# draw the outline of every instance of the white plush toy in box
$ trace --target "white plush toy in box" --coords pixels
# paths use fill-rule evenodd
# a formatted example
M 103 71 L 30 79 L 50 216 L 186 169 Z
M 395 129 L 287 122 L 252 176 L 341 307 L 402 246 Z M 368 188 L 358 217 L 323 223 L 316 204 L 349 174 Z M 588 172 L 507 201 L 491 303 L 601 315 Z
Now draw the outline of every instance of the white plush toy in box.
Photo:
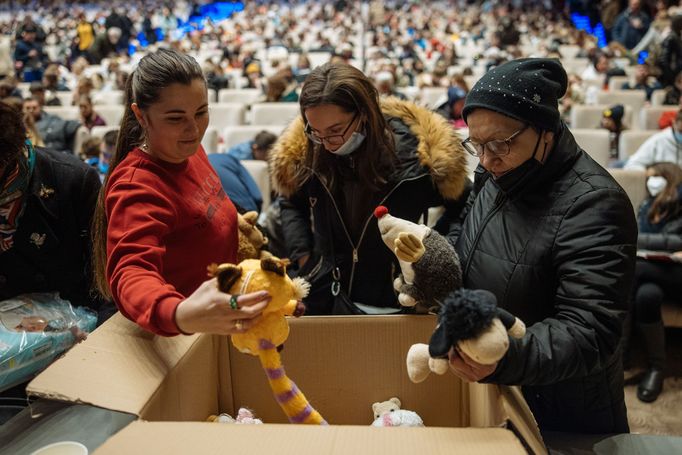
M 398 398 L 392 397 L 388 401 L 373 403 L 372 408 L 375 419 L 371 426 L 380 427 L 396 427 L 400 426 L 417 427 L 423 427 L 424 425 L 420 416 L 415 412 L 401 409 L 401 403 Z

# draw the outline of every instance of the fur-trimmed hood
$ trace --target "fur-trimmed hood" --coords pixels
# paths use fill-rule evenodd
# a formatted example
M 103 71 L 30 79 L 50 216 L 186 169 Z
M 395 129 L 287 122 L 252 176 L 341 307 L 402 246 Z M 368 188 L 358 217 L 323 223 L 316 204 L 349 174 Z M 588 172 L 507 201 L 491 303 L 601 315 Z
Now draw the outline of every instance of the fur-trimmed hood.
M 466 153 L 461 144 L 461 139 L 454 129 L 440 115 L 416 104 L 390 97 L 382 99 L 381 108 L 384 115 L 397 118 L 406 124 L 419 143 L 416 151 L 420 164 L 427 168 L 441 195 L 446 199 L 457 199 L 465 189 L 468 174 Z M 270 155 L 270 169 L 273 188 L 281 195 L 290 196 L 300 188 L 311 175 L 312 171 L 304 166 L 307 143 L 302 117 L 299 115 L 286 129 L 274 145 Z

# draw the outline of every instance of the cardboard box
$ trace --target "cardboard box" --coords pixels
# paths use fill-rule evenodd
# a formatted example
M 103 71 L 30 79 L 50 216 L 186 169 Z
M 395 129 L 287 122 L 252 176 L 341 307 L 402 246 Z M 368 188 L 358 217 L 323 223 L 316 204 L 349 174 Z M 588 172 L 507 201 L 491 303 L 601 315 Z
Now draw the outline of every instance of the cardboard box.
M 328 427 L 293 425 L 244 426 L 194 423 L 164 423 L 136 421 L 110 439 L 96 451 L 96 455 L 147 454 L 157 453 L 166 455 L 179 454 L 267 454 L 290 455 L 311 454 L 356 455 L 373 454 L 488 454 L 493 455 L 525 453 L 518 439 L 509 431 L 502 429 L 442 428 L 377 428 L 333 425 Z
M 242 426 L 202 422 L 210 415 L 225 412 L 233 415 L 240 406 L 250 407 L 266 424 L 287 423 L 284 414 L 275 401 L 257 358 L 237 352 L 226 337 L 200 335 L 165 338 L 147 333 L 117 314 L 32 381 L 27 390 L 30 395 L 92 405 L 133 414 L 143 420 L 157 422 L 132 424 L 102 446 L 102 453 L 130 453 L 122 448 L 135 444 L 143 452 L 181 453 L 179 448 L 193 446 L 196 453 L 225 449 L 219 442 L 249 449 L 251 453 L 280 452 L 284 445 L 320 453 L 338 453 L 367 452 L 361 447 L 395 447 L 394 453 L 414 453 L 409 447 L 433 442 L 435 448 L 467 443 L 483 452 L 525 453 L 520 440 L 505 429 L 469 429 L 461 427 L 499 426 L 510 419 L 526 444 L 538 453 L 544 450 L 533 420 L 517 390 L 461 382 L 453 375 L 431 376 L 421 384 L 412 384 L 406 374 L 405 357 L 410 345 L 419 342 L 427 342 L 436 324 L 435 316 L 308 317 L 290 320 L 291 333 L 282 353 L 283 363 L 287 373 L 331 426 L 326 428 L 288 425 Z M 404 408 L 418 412 L 428 428 L 406 429 L 386 429 L 369 427 L 373 419 L 371 404 L 394 396 L 400 397 Z

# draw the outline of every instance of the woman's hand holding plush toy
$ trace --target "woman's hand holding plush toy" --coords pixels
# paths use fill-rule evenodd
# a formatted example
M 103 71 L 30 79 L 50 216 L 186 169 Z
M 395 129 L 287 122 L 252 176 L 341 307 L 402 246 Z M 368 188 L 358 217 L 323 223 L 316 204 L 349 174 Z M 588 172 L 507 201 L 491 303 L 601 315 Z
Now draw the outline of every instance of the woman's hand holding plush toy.
M 193 294 L 179 304 L 176 310 L 175 319 L 179 329 L 184 333 L 188 334 L 201 332 L 222 335 L 230 335 L 246 332 L 252 325 L 256 323 L 263 310 L 272 298 L 267 291 L 261 291 L 235 296 L 219 291 L 217 280 L 213 278 L 204 282 Z M 234 296 L 236 305 L 231 301 Z
M 463 351 L 457 347 L 452 347 L 448 354 L 450 368 L 455 375 L 469 382 L 477 382 L 485 378 L 494 372 L 497 369 L 498 361 L 488 365 L 479 363 L 474 360 Z

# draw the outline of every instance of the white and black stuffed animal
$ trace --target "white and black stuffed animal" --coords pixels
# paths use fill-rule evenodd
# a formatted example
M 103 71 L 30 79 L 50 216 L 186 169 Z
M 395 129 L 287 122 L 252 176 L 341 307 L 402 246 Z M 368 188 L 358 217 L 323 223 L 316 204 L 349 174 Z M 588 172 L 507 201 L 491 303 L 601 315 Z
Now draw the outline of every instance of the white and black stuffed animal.
M 429 345 L 429 354 L 435 358 L 446 358 L 451 347 L 457 345 L 466 354 L 478 363 L 489 365 L 499 361 L 505 354 L 509 346 L 509 336 L 520 339 L 525 333 L 525 326 L 523 322 L 505 310 L 498 307 L 496 298 L 491 292 L 484 290 L 459 289 L 445 299 L 444 303 L 439 316 L 439 323 L 431 338 Z
M 389 215 L 387 207 L 379 206 L 374 212 L 382 238 L 387 247 L 396 254 L 402 273 L 394 282 L 394 288 L 399 294 L 398 299 L 401 306 L 412 307 L 418 305 L 417 312 L 437 311 L 443 298 L 462 284 L 461 266 L 455 250 L 446 239 L 425 225 L 415 223 Z
M 500 360 L 509 349 L 509 336 L 520 339 L 525 333 L 525 324 L 505 310 L 498 307 L 495 296 L 490 291 L 482 290 L 459 289 L 445 298 L 439 316 L 438 325 L 432 336 L 428 346 L 424 344 L 414 344 L 408 352 L 407 361 L 408 375 L 413 382 L 422 382 L 432 371 L 443 375 L 448 368 L 448 353 L 453 346 L 458 346 L 461 351 L 480 364 L 490 365 Z

